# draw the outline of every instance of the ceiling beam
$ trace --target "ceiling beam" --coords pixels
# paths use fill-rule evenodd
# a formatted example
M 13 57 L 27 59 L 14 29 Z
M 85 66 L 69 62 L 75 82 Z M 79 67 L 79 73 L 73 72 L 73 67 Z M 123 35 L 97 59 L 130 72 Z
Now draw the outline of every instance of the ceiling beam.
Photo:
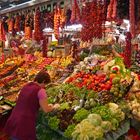
M 15 7 L 11 7 L 0 11 L 0 15 L 5 15 L 3 14 L 9 13 L 15 11 L 21 10 L 27 8 L 38 5 L 42 3 L 49 2 L 53 0 L 34 0 L 36 1 L 31 1 L 16 5 Z

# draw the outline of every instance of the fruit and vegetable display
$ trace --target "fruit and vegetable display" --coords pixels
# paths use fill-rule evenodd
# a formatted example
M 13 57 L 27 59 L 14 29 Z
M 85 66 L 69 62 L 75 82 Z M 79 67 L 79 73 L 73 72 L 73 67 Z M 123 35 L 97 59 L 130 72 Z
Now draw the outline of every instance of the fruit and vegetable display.
M 116 104 L 112 103 L 111 103 L 106 106 L 102 107 L 103 106 L 93 108 L 93 111 L 94 113 L 89 114 L 87 118 L 82 120 L 79 124 L 77 124 L 72 134 L 73 139 L 75 140 L 82 139 L 80 140 L 88 139 L 86 140 L 93 139 L 103 139 L 103 138 L 107 132 L 112 131 L 110 130 L 115 130 L 119 127 L 119 123 L 123 120 L 124 120 L 125 116 L 124 114 Z M 107 109 L 108 111 L 105 110 Z
M 122 58 L 116 57 L 117 58 L 111 57 L 102 56 L 98 54 L 93 54 L 84 58 L 84 60 L 75 65 L 73 68 L 72 74 L 62 83 L 52 85 L 51 87 L 47 86 L 46 89 L 47 94 L 49 103 L 59 103 L 60 107 L 53 112 L 49 113 L 46 117 L 45 125 L 56 132 L 60 133 L 65 139 L 82 140 L 88 139 L 87 140 L 93 139 L 98 140 L 102 139 L 109 140 L 107 139 L 117 140 L 120 136 L 124 135 L 128 131 L 130 127 L 130 123 L 128 120 L 132 118 L 139 120 L 139 93 L 132 94 L 132 92 L 139 92 L 140 83 L 138 79 L 138 75 L 132 72 L 128 69 L 125 66 Z
M 137 119 L 140 120 L 140 92 L 138 91 L 134 93 L 130 93 L 130 94 L 128 98 L 128 104 L 130 109 L 132 113 L 132 116 Z
M 101 140 L 108 139 L 108 137 L 113 137 L 117 135 L 117 138 L 126 133 L 130 127 L 128 119 L 133 118 L 139 120 L 140 116 L 139 109 L 140 105 L 139 100 L 139 93 L 140 83 L 138 78 L 139 76 L 135 73 L 126 68 L 122 58 L 112 56 L 108 54 L 106 55 L 100 55 L 100 53 L 96 54 L 90 51 L 86 51 L 87 55 L 86 54 L 80 62 L 76 61 L 70 56 L 58 58 L 44 58 L 40 52 L 35 52 L 33 56 L 29 54 L 23 58 L 19 57 L 16 57 L 12 59 L 8 59 L 0 65 L 0 73 L 1 77 L 0 82 L 1 87 L 0 90 L 0 102 L 1 106 L 7 105 L 13 107 L 18 97 L 18 93 L 24 84 L 29 81 L 32 81 L 38 72 L 43 69 L 47 70 L 51 77 L 52 83 L 46 86 L 46 91 L 49 103 L 52 104 L 59 103 L 60 107 L 52 112 L 44 115 L 39 118 L 44 118 L 39 124 L 49 127 L 51 131 L 55 131 L 56 133 L 60 133 L 63 137 L 67 139 L 80 140 L 90 139 Z M 127 130 L 122 127 L 125 126 L 125 120 L 127 125 Z M 125 104 L 121 103 L 125 100 Z
M 131 70 L 134 71 L 134 72 L 139 74 L 140 72 L 140 52 L 139 48 L 137 48 L 133 51 L 132 56 L 131 62 L 132 60 Z
M 23 86 L 25 84 L 28 82 L 33 80 L 35 76 L 40 70 L 45 69 L 49 72 L 49 68 L 53 68 L 54 66 L 53 64 L 54 58 L 43 58 L 39 52 L 35 52 L 34 56 L 29 56 L 28 54 L 28 58 L 24 57 L 25 58 L 18 57 L 14 57 L 11 59 L 8 58 L 5 62 L 0 65 L 0 94 L 2 98 L 0 104 L 1 105 L 7 104 L 11 106 L 15 105 L 16 100 L 18 96 L 18 93 Z M 61 59 L 61 63 L 71 63 L 69 62 L 63 62 Z M 55 80 L 59 79 L 56 74 L 55 79 Z M 33 57 L 33 58 L 29 60 L 29 57 Z M 56 64 L 59 65 L 59 64 L 60 63 Z M 38 58 L 39 56 L 39 60 Z M 52 63 L 52 66 L 51 64 Z M 53 71 L 52 72 L 53 74 Z M 53 82 L 53 79 L 52 80 Z
M 48 113 L 43 113 L 43 111 L 39 110 L 38 122 L 36 127 L 38 140 L 120 140 L 124 140 L 131 127 L 140 129 L 140 54 L 139 43 L 140 39 L 138 34 L 135 41 L 135 32 L 134 27 L 137 28 L 134 16 L 134 7 L 138 12 L 140 7 L 134 4 L 134 0 L 130 0 L 125 3 L 121 0 L 112 0 L 108 1 L 102 0 L 73 0 L 69 1 L 56 1 L 50 4 L 44 1 L 41 5 L 34 1 L 33 4 L 39 7 L 33 6 L 30 10 L 26 9 L 15 15 L 14 11 L 0 21 L 0 36 L 2 52 L 0 57 L 0 116 L 13 109 L 16 104 L 21 88 L 28 82 L 33 81 L 37 73 L 42 70 L 47 71 L 51 79 L 51 83 L 45 85 L 48 103 L 49 105 L 59 104 L 59 107 Z M 19 46 L 25 49 L 25 54 L 20 56 L 16 53 L 16 48 L 12 48 L 11 44 L 12 40 L 18 41 Z M 126 14 L 124 4 L 128 7 L 127 11 L 130 17 L 125 16 L 125 19 L 129 19 L 130 23 L 126 20 L 123 20 L 124 15 L 120 15 L 121 9 L 124 9 L 122 13 Z M 137 139 L 131 137 L 131 140 L 139 140 L 138 136 Z M 139 19 L 137 13 L 135 19 Z M 130 33 L 128 30 L 130 26 Z M 18 47 L 16 44 L 14 46 Z
M 75 93 L 80 93 L 81 90 L 74 86 L 67 84 L 62 85 L 54 88 L 52 87 L 47 90 L 47 91 L 49 95 L 49 101 L 54 102 L 57 100 L 59 100 L 60 107 L 57 111 L 53 112 L 48 115 L 47 116 L 48 123 L 46 122 L 50 128 L 56 131 L 61 131 L 65 137 L 72 139 L 70 138 L 72 138 L 76 140 L 78 139 L 82 140 L 87 139 L 103 139 L 103 138 L 109 131 L 113 131 L 117 130 L 120 124 L 125 118 L 125 113 L 123 113 L 121 109 L 117 104 L 113 103 L 109 103 L 105 105 L 100 105 L 97 101 L 91 100 L 92 104 L 93 102 L 95 106 L 91 105 L 90 108 L 85 107 L 86 101 L 89 98 L 86 92 L 89 92 L 84 89 L 83 89 L 82 93 L 83 92 L 80 96 Z M 57 99 L 51 99 L 50 97 L 53 93 L 53 91 L 57 91 L 56 98 Z M 66 93 L 66 88 L 71 89 Z M 66 97 L 66 95 L 70 98 L 64 98 Z M 63 89 L 59 87 L 64 87 Z M 59 93 L 58 91 L 59 88 Z M 78 91 L 75 90 L 77 89 Z M 73 95 L 72 93 L 73 90 Z

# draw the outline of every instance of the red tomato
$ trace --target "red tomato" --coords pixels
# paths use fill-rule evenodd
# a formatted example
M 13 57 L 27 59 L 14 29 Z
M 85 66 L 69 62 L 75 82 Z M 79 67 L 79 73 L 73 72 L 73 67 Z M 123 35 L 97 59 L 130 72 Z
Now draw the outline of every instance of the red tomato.
M 111 88 L 111 86 L 112 85 L 109 84 L 105 85 L 105 89 L 108 90 L 112 89 Z
M 104 84 L 100 84 L 100 88 L 103 89 L 105 88 L 105 85 Z
M 87 88 L 89 90 L 93 89 L 92 88 L 90 84 Z
M 73 79 L 74 78 L 70 77 L 67 82 L 69 83 L 73 81 Z

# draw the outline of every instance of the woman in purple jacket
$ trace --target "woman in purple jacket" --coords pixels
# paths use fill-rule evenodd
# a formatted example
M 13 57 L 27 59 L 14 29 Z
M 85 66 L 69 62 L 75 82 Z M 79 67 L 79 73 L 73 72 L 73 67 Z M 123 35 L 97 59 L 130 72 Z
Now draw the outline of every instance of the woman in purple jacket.
M 35 78 L 34 82 L 30 82 L 25 85 L 21 90 L 18 98 L 17 103 L 15 107 L 12 112 L 12 113 L 7 122 L 4 129 L 6 133 L 10 136 L 12 140 L 36 140 L 36 131 L 35 127 L 36 125 L 36 121 L 39 109 L 41 107 L 44 112 L 49 112 L 58 107 L 59 105 L 57 104 L 53 106 L 48 104 L 47 99 L 47 98 L 44 87 L 46 86 L 44 85 L 50 83 L 50 77 L 48 73 L 44 71 L 40 71 Z

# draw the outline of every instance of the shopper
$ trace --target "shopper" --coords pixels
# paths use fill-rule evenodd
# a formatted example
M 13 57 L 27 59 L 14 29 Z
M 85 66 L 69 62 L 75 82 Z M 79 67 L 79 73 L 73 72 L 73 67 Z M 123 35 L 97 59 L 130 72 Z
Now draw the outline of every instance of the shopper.
M 35 131 L 36 121 L 37 117 L 40 106 L 44 112 L 49 112 L 55 109 L 60 105 L 56 104 L 53 106 L 54 105 L 49 105 L 47 101 L 47 97 L 44 89 L 45 85 L 46 84 L 50 83 L 50 77 L 48 73 L 44 71 L 40 71 L 36 76 L 34 82 L 30 82 L 25 85 L 21 90 L 18 98 L 17 103 L 14 109 L 13 110 L 11 115 L 8 120 L 4 129 L 7 134 L 11 137 L 11 140 L 36 140 L 36 129 Z

